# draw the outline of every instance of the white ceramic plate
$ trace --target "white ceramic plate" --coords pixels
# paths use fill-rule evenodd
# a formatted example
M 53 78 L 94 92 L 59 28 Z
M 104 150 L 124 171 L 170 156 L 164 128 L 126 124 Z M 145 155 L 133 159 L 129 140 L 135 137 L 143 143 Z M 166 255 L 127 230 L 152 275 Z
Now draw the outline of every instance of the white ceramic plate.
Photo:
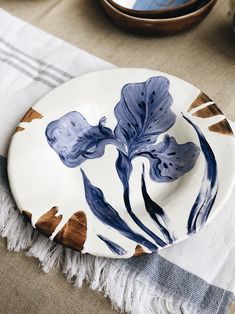
M 164 73 L 143 69 L 116 69 L 93 73 L 80 77 L 66 83 L 52 91 L 28 111 L 18 126 L 10 144 L 8 170 L 11 189 L 19 209 L 31 222 L 33 226 L 52 239 L 71 248 L 95 255 L 119 258 L 126 258 L 156 251 L 183 239 L 196 232 L 219 211 L 230 194 L 234 180 L 235 160 L 234 136 L 227 120 L 212 100 L 198 89 L 184 81 Z

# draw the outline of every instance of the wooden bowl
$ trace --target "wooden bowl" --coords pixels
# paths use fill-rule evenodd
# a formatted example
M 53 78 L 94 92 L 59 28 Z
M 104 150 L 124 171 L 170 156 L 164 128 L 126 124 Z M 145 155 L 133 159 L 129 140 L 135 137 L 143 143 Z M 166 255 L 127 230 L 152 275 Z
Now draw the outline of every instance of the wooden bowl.
M 120 11 L 115 7 L 107 0 L 100 0 L 103 7 L 106 12 L 116 25 L 125 30 L 135 33 L 145 35 L 166 35 L 175 34 L 181 31 L 189 29 L 193 27 L 203 21 L 210 12 L 214 6 L 217 0 L 208 0 L 205 4 L 194 11 L 188 14 L 182 16 L 171 18 L 151 19 L 136 17 L 127 14 Z
M 160 18 L 164 17 L 165 18 L 169 17 L 174 17 L 188 13 L 194 10 L 197 6 L 203 0 L 189 0 L 187 3 L 162 9 L 154 10 L 136 10 L 128 8 L 127 8 L 116 3 L 115 0 L 108 0 L 110 3 L 120 11 L 129 15 L 136 16 L 134 17 L 153 18 Z

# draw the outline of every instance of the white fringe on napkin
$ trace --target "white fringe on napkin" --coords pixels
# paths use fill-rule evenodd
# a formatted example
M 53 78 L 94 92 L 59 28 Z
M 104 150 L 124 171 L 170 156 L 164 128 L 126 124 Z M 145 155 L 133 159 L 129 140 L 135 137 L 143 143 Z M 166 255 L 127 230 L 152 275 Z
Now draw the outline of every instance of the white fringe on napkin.
M 136 314 L 160 314 L 173 313 L 175 314 L 182 313 L 180 304 L 173 303 L 172 297 L 167 301 L 163 291 L 153 291 L 151 285 L 147 286 L 142 283 L 137 279 L 137 275 L 128 269 L 118 267 L 113 260 L 102 258 L 80 253 L 64 247 L 50 240 L 33 228 L 25 219 L 17 209 L 11 195 L 7 189 L 0 187 L 0 236 L 7 238 L 7 248 L 14 251 L 27 250 L 27 255 L 32 256 L 38 259 L 44 272 L 48 272 L 53 266 L 60 266 L 69 281 L 74 282 L 74 286 L 81 287 L 84 282 L 88 283 L 91 289 L 104 292 L 105 296 L 109 297 L 115 309 Z

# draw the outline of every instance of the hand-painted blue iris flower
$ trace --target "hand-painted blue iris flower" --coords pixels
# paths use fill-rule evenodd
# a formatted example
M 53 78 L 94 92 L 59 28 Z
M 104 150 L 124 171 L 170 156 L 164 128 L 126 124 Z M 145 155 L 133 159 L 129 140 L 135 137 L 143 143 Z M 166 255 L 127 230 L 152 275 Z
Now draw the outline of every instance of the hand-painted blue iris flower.
M 173 99 L 169 92 L 169 80 L 161 76 L 151 78 L 144 82 L 127 84 L 122 88 L 120 100 L 113 111 L 118 122 L 113 132 L 110 128 L 105 126 L 106 118 L 101 118 L 97 126 L 90 125 L 81 113 L 73 111 L 48 124 L 45 132 L 48 143 L 58 155 L 63 163 L 68 167 L 75 167 L 81 165 L 85 160 L 98 158 L 104 155 L 106 145 L 111 144 L 117 147 L 118 155 L 115 166 L 123 187 L 123 198 L 126 209 L 133 220 L 146 234 L 153 239 L 154 244 L 141 235 L 131 230 L 127 224 L 110 204 L 106 202 L 103 192 L 97 187 L 93 186 L 83 171 L 82 172 L 86 200 L 93 214 L 105 224 L 119 232 L 128 238 L 146 247 L 151 251 L 155 251 L 158 247 L 162 247 L 175 240 L 173 232 L 169 230 L 167 217 L 162 208 L 152 200 L 148 194 L 143 171 L 142 176 L 142 192 L 147 212 L 156 223 L 165 239 L 163 240 L 147 227 L 133 212 L 129 197 L 130 193 L 129 181 L 132 171 L 132 159 L 139 157 L 145 157 L 149 160 L 150 166 L 149 175 L 152 180 L 158 182 L 172 182 L 189 172 L 195 165 L 200 152 L 199 147 L 191 142 L 180 144 L 176 142 L 175 138 L 165 134 L 163 141 L 157 142 L 159 135 L 166 133 L 175 123 L 176 115 L 171 109 Z M 116 254 L 124 254 L 125 251 L 110 240 L 99 234 L 100 239 Z
M 169 81 L 164 77 L 154 77 L 142 83 L 138 83 L 128 84 L 123 87 L 121 94 L 121 99 L 114 110 L 117 121 L 117 125 L 114 132 L 109 128 L 105 126 L 106 118 L 101 118 L 98 125 L 93 126 L 88 123 L 81 113 L 74 111 L 66 114 L 58 120 L 53 121 L 47 126 L 46 133 L 47 140 L 49 144 L 55 151 L 66 166 L 71 167 L 77 167 L 87 159 L 94 159 L 103 156 L 106 144 L 112 144 L 118 147 L 127 157 L 130 161 L 134 158 L 141 156 L 147 157 L 150 162 L 150 176 L 154 181 L 165 182 L 170 182 L 175 180 L 182 176 L 193 168 L 197 160 L 199 153 L 199 148 L 194 144 L 189 142 L 182 145 L 178 144 L 173 137 L 165 137 L 164 141 L 156 144 L 158 136 L 172 127 L 176 119 L 175 115 L 170 108 L 172 104 L 172 98 L 169 92 Z

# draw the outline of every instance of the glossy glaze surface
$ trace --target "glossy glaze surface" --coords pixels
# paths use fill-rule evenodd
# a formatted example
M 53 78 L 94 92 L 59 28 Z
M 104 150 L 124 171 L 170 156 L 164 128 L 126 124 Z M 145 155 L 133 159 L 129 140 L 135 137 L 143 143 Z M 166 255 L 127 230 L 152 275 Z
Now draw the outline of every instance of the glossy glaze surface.
M 210 131 L 211 126 L 223 123 L 228 131 L 229 123 L 212 100 L 192 85 L 164 73 L 141 69 L 117 69 L 87 75 L 71 81 L 58 88 L 49 94 L 31 109 L 22 120 L 11 142 L 8 169 L 11 188 L 19 209 L 35 227 L 49 237 L 64 245 L 87 253 L 109 257 L 122 258 L 153 252 L 173 244 L 200 230 L 220 208 L 230 193 L 234 180 L 234 166 L 232 162 L 235 156 L 234 136 L 232 132 L 224 132 L 221 126 Z

